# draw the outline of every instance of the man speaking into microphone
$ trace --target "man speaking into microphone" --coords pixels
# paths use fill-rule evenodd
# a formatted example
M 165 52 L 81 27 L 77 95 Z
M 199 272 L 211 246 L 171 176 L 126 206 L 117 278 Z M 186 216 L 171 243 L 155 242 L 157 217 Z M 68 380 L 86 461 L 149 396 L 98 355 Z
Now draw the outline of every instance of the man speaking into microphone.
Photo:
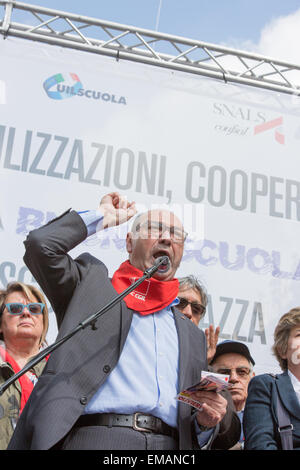
M 226 446 L 232 446 L 240 435 L 239 420 L 223 396 L 214 392 L 198 392 L 198 399 L 203 403 L 201 411 L 193 413 L 191 407 L 175 400 L 179 391 L 197 382 L 201 376 L 201 370 L 207 369 L 205 336 L 198 328 L 176 309 L 178 285 L 175 275 L 182 258 L 186 234 L 180 221 L 174 214 L 167 211 L 154 210 L 137 216 L 126 239 L 128 258 L 109 279 L 106 265 L 86 252 L 74 259 L 67 253 L 97 230 L 101 230 L 124 223 L 136 214 L 135 206 L 117 193 L 111 193 L 103 197 L 97 210 L 79 214 L 71 210 L 42 227 L 29 233 L 25 243 L 24 261 L 49 300 L 56 315 L 58 327 L 58 339 L 63 337 L 82 321 L 99 310 L 143 275 L 144 271 L 156 265 L 157 269 L 152 278 L 146 280 L 134 291 L 99 318 L 94 326 L 85 328 L 53 352 L 19 420 L 8 449 L 121 450 L 156 450 L 199 449 L 209 439 L 211 443 L 217 438 L 219 422 L 225 422 Z

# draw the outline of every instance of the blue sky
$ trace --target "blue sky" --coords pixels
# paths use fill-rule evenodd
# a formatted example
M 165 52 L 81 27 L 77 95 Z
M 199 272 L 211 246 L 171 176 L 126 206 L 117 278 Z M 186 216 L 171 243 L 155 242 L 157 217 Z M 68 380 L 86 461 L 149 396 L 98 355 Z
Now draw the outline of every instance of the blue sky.
M 25 3 L 39 5 L 52 9 L 56 9 L 143 28 L 155 30 L 158 22 L 158 31 L 216 44 L 223 44 L 240 49 L 253 49 L 253 52 L 263 52 L 260 47 L 263 31 L 275 22 L 279 22 L 286 17 L 291 18 L 300 10 L 300 0 L 105 0 L 31 0 Z

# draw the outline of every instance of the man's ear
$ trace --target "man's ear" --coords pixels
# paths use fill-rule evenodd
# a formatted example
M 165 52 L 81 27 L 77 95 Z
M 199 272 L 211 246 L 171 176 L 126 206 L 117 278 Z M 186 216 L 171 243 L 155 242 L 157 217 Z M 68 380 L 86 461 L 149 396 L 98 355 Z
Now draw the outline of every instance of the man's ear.
M 128 232 L 126 238 L 126 248 L 128 253 L 131 254 L 132 252 L 132 233 L 130 232 Z

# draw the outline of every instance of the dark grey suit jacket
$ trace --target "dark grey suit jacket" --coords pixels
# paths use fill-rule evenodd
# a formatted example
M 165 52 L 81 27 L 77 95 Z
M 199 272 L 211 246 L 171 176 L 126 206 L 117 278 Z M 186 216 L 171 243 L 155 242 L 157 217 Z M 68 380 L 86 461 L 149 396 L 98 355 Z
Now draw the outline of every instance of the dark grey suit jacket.
M 248 393 L 243 420 L 243 425 L 245 437 L 245 449 L 250 450 L 281 450 L 281 444 L 280 437 L 278 429 L 276 390 L 279 395 L 283 404 L 290 415 L 291 422 L 293 426 L 293 441 L 294 449 L 300 449 L 300 406 L 287 371 L 274 377 L 269 374 L 263 374 L 252 378 L 249 384 Z
M 86 404 L 106 379 L 117 363 L 126 339 L 131 324 L 133 312 L 123 301 L 98 319 L 96 331 L 89 327 L 81 331 L 51 354 L 44 372 L 37 383 L 21 416 L 8 449 L 49 449 L 61 440 L 70 430 L 78 418 L 82 414 Z M 58 338 L 63 337 L 83 320 L 96 312 L 117 295 L 109 280 L 107 269 L 103 263 L 86 252 L 74 260 L 66 253 L 87 238 L 86 227 L 81 218 L 75 211 L 66 213 L 37 230 L 32 231 L 25 242 L 26 251 L 24 260 L 50 302 L 56 314 L 59 331 Z M 180 355 L 179 362 L 179 384 L 180 390 L 195 383 L 200 379 L 202 369 L 206 369 L 206 346 L 204 334 L 180 312 L 173 311 L 178 334 Z M 179 444 L 180 449 L 192 449 L 194 445 L 193 426 L 191 426 L 191 408 L 187 405 L 180 403 L 178 416 Z M 236 437 L 238 430 L 234 427 L 232 439 Z M 229 420 L 229 429 L 232 422 L 232 411 Z

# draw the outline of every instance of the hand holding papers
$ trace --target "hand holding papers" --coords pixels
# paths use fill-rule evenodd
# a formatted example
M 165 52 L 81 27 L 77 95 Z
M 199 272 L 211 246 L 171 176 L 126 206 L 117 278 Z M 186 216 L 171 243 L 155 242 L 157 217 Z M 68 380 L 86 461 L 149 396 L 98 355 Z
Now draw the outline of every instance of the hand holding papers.
M 229 377 L 228 375 L 219 374 L 205 371 L 202 371 L 201 378 L 200 382 L 180 392 L 177 396 L 177 400 L 185 403 L 199 410 L 203 409 L 202 408 L 202 403 L 198 401 L 195 397 L 195 392 L 204 391 L 220 392 L 221 391 L 230 388 Z

